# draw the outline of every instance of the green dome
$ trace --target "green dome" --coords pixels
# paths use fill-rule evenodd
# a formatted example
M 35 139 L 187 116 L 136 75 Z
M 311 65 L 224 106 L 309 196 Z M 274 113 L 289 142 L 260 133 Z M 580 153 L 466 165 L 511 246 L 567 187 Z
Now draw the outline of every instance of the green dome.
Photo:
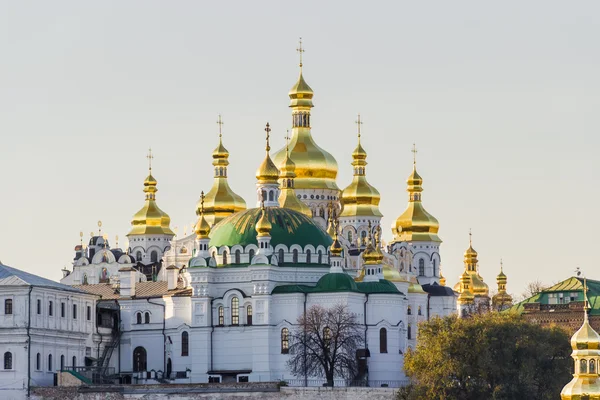
M 345 273 L 328 273 L 319 279 L 316 286 L 315 291 L 321 291 L 325 292 L 334 291 L 348 291 L 353 292 L 358 291 L 357 285 L 352 277 Z
M 272 226 L 271 233 L 271 246 L 282 244 L 288 247 L 295 244 L 303 247 L 310 244 L 316 248 L 321 245 L 327 249 L 332 243 L 331 237 L 310 218 L 299 212 L 286 208 L 266 207 L 266 215 Z M 261 208 L 252 208 L 234 214 L 222 220 L 213 227 L 210 234 L 210 245 L 215 247 L 240 245 L 245 246 L 251 244 L 258 245 L 255 227 L 258 220 L 261 216 Z

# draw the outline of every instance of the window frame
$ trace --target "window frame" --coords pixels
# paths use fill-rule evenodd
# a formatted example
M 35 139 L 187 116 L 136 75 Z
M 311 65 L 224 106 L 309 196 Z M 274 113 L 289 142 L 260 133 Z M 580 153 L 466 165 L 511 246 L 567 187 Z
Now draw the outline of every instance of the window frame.
M 189 334 L 186 330 L 181 333 L 181 357 L 185 357 L 189 356 Z
M 281 354 L 289 354 L 289 330 L 287 327 L 283 327 L 281 331 Z
M 13 299 L 11 298 L 7 298 L 4 302 L 4 314 L 7 315 L 13 315 Z
M 381 327 L 379 333 L 379 341 L 380 341 L 379 345 L 380 349 L 380 353 L 388 353 L 388 345 L 387 330 L 385 327 Z
M 233 296 L 230 301 L 231 307 L 231 325 L 235 326 L 239 325 L 239 299 L 237 296 Z
M 252 325 L 253 323 L 253 309 L 251 304 L 250 304 L 246 306 L 246 324 L 248 325 Z
M 13 370 L 14 368 L 14 358 L 12 352 L 8 351 L 7 350 L 4 354 L 3 361 L 4 370 Z
M 222 305 L 218 307 L 218 326 L 224 326 L 224 305 L 223 307 Z

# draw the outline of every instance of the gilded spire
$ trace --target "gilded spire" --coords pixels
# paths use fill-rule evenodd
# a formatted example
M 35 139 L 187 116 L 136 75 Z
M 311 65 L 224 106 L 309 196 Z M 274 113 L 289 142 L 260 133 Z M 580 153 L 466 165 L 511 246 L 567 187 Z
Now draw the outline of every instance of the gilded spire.
M 512 297 L 508 294 L 506 289 L 507 281 L 507 277 L 503 271 L 503 262 L 501 258 L 500 263 L 500 273 L 496 276 L 497 286 L 497 294 L 493 296 L 492 301 L 494 308 L 498 310 L 502 310 L 508 308 L 512 303 Z
M 407 190 L 409 194 L 409 200 L 408 207 L 392 226 L 392 231 L 394 235 L 394 241 L 428 241 L 441 243 L 441 240 L 438 235 L 439 227 L 439 221 L 425 210 L 421 202 L 423 180 L 416 170 L 416 156 L 417 152 L 416 145 L 413 144 L 412 152 L 413 154 L 413 170 L 407 180 Z
M 367 246 L 365 250 L 362 254 L 363 259 L 366 265 L 376 265 L 381 263 L 384 257 L 383 253 L 381 251 L 381 229 L 378 224 L 376 228 L 376 233 L 377 234 L 373 235 L 371 222 L 369 220 L 368 229 L 368 241 Z
M 170 217 L 156 205 L 157 180 L 152 175 L 152 162 L 153 156 L 150 148 L 147 156 L 148 162 L 149 173 L 144 182 L 145 204 L 133 217 L 131 222 L 132 228 L 128 235 L 159 234 L 174 236 L 174 232 L 170 228 Z M 101 222 L 98 226 L 101 227 Z
M 197 236 L 197 239 L 208 239 L 210 232 L 210 226 L 207 222 L 204 216 L 204 206 L 205 198 L 204 191 L 201 192 L 200 207 L 200 212 L 197 223 L 194 230 Z
M 285 138 L 286 140 L 286 156 L 284 161 L 280 167 L 280 174 L 279 176 L 282 188 L 278 200 L 280 207 L 295 210 L 305 215 L 310 218 L 312 218 L 312 213 L 309 207 L 303 202 L 297 198 L 294 187 L 295 187 L 295 180 L 296 176 L 295 171 L 295 164 L 289 156 L 289 131 Z
M 469 291 L 476 296 L 489 296 L 489 286 L 484 282 L 482 277 L 478 274 L 478 254 L 472 246 L 472 234 L 469 230 L 469 247 L 464 254 L 464 272 L 459 283 L 455 284 L 454 291 L 460 292 L 465 273 L 469 278 Z
M 338 233 L 339 231 L 339 222 L 336 218 L 333 223 L 334 233 L 333 237 L 334 241 L 330 247 L 330 252 L 333 257 L 341 257 L 341 256 L 343 249 L 339 241 Z
M 228 177 L 229 153 L 227 149 L 223 146 L 222 136 L 223 136 L 222 128 L 224 124 L 221 114 L 219 114 L 217 122 L 219 133 L 219 143 L 212 154 L 214 170 L 214 181 L 212 187 L 205 197 L 204 212 L 205 218 L 208 224 L 212 226 L 229 215 L 246 209 L 246 204 L 243 198 L 237 194 L 230 188 L 227 177 Z M 200 211 L 201 205 L 199 200 L 196 207 L 196 214 L 200 216 Z
M 357 128 L 357 134 L 358 144 L 352 154 L 353 161 L 352 163 L 354 174 L 351 184 L 343 190 L 341 198 L 343 207 L 342 212 L 340 216 L 345 217 L 363 216 L 374 217 L 383 217 L 379 209 L 380 195 L 377 189 L 368 183 L 366 179 L 366 160 L 367 154 L 361 144 L 361 127 L 363 122 L 359 113 L 356 120 Z
M 271 228 L 272 230 L 272 225 L 268 218 L 266 209 L 263 201 L 261 205 L 261 216 L 257 222 L 255 228 L 258 235 L 256 236 L 261 237 L 270 236 Z
M 269 153 L 270 149 L 270 144 L 269 142 L 271 129 L 268 121 L 265 128 L 266 136 L 266 148 L 265 146 L 266 153 L 265 158 L 259 167 L 256 172 L 256 177 L 259 183 L 276 184 L 278 183 L 279 171 L 273 162 L 271 158 Z

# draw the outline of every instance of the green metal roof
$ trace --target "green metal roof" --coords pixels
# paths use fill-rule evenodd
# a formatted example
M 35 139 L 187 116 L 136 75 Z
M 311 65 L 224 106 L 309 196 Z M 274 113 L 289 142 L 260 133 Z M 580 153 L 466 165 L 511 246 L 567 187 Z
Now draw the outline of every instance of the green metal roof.
M 569 293 L 578 292 L 578 301 L 583 301 L 583 278 L 577 277 L 571 277 L 554 285 L 533 296 L 518 303 L 505 311 L 508 312 L 513 312 L 522 313 L 524 309 L 524 304 L 533 303 L 549 304 L 548 294 L 562 292 Z M 600 315 L 600 281 L 587 279 L 588 290 L 587 295 L 590 307 L 590 315 Z
M 316 247 L 322 245 L 327 249 L 332 243 L 331 237 L 310 218 L 299 212 L 287 208 L 269 207 L 265 210 L 267 217 L 272 225 L 271 236 L 271 245 L 275 248 L 279 243 L 288 246 L 295 244 L 303 247 L 310 244 Z M 240 245 L 257 244 L 255 225 L 261 215 L 261 208 L 253 208 L 236 213 L 224 219 L 214 226 L 210 235 L 210 245 L 215 247 Z
M 273 289 L 272 294 L 297 293 L 315 293 L 338 292 L 349 292 L 373 294 L 402 294 L 393 283 L 386 280 L 380 280 L 377 282 L 355 282 L 353 278 L 344 273 L 328 273 L 319 279 L 316 286 L 300 285 L 286 285 L 278 286 Z

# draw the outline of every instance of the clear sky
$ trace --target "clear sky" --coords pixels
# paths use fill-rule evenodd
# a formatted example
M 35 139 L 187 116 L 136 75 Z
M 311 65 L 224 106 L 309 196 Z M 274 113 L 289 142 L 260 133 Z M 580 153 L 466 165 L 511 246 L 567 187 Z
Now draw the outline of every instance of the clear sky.
M 480 255 L 480 272 L 493 289 L 502 257 L 510 293 L 521 293 L 526 283 L 537 278 L 548 284 L 569 277 L 577 266 L 598 280 L 596 228 L 599 222 L 600 68 L 600 1 L 389 1 L 271 1 L 207 2 L 195 1 L 20 1 L 0 1 L 0 261 L 52 279 L 60 279 L 60 269 L 71 263 L 81 230 L 87 239 L 99 219 L 113 243 L 115 234 L 123 241 L 132 215 L 143 205 L 142 183 L 147 173 L 146 149 L 151 146 L 155 154 L 153 173 L 158 181 L 157 201 L 181 233 L 195 221 L 194 207 L 202 190 L 209 190 L 212 183 L 211 153 L 217 142 L 217 114 L 224 114 L 224 143 L 231 153 L 230 184 L 253 207 L 255 200 L 254 173 L 264 155 L 264 123 L 271 122 L 274 148 L 281 147 L 291 120 L 287 93 L 298 77 L 297 38 L 304 38 L 304 76 L 315 92 L 312 123 L 314 140 L 337 158 L 340 169 L 337 183 L 343 188 L 351 181 L 351 152 L 356 145 L 356 113 L 362 113 L 363 144 L 369 155 L 368 179 L 382 194 L 384 240 L 391 240 L 390 224 L 407 206 L 406 179 L 411 170 L 413 141 L 418 146 L 418 169 L 424 180 L 424 205 L 441 223 L 443 272 L 452 286 L 463 269 L 462 254 L 467 247 L 469 227 L 473 229 L 473 244 Z

